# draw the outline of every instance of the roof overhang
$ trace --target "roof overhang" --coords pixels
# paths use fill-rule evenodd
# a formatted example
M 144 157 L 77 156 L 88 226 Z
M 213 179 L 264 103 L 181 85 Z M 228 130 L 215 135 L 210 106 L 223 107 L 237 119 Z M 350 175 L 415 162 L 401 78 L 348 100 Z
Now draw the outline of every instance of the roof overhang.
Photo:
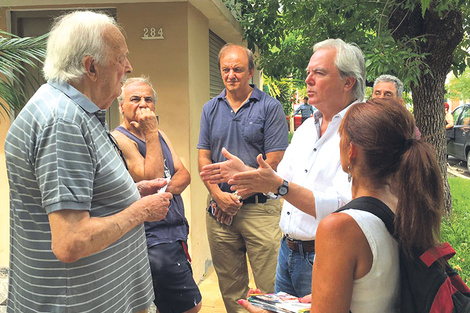
M 243 31 L 240 25 L 221 0 L 41 0 L 39 4 L 37 0 L 0 0 L 0 7 L 13 10 L 20 10 L 30 6 L 47 10 L 47 6 L 54 6 L 81 5 L 85 6 L 90 5 L 102 5 L 106 8 L 116 4 L 133 3 L 141 3 L 178 2 L 189 3 L 192 5 L 208 18 L 209 22 L 209 28 L 220 37 L 229 42 L 235 42 L 239 41 Z

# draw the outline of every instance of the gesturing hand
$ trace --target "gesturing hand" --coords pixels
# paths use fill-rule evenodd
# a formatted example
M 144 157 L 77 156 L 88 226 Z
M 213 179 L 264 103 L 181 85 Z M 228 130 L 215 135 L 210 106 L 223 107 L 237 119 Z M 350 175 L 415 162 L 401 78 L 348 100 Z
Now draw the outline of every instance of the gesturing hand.
M 232 190 L 236 190 L 238 194 L 243 197 L 248 194 L 256 193 L 260 193 L 277 192 L 278 187 L 282 184 L 283 181 L 281 177 L 277 176 L 277 175 L 267 162 L 264 161 L 262 156 L 260 153 L 257 157 L 257 161 L 259 165 L 258 169 L 254 170 L 247 171 L 242 173 L 234 174 L 232 178 L 228 182 Z
M 202 171 L 200 174 L 201 178 L 205 181 L 207 181 L 212 184 L 215 184 L 227 182 L 233 175 L 237 173 L 246 171 L 252 169 L 245 165 L 241 159 L 234 155 L 229 152 L 226 148 L 222 148 L 221 152 L 227 159 L 227 161 L 216 163 L 210 164 L 203 166 Z

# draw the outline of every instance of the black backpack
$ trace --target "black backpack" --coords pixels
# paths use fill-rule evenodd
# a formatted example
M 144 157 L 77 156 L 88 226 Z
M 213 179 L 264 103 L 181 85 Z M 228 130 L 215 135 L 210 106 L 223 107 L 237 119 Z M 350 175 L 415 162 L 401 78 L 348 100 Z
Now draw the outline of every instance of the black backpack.
M 400 264 L 401 297 L 400 301 L 400 312 L 405 313 L 470 313 L 470 290 L 465 284 L 460 277 L 446 261 L 456 254 L 452 247 L 447 243 L 441 244 L 441 246 L 429 249 L 420 255 L 416 253 L 413 259 L 407 258 L 401 250 L 399 254 Z M 362 197 L 355 199 L 336 211 L 338 212 L 349 209 L 355 209 L 369 212 L 375 215 L 381 219 L 392 236 L 394 235 L 394 214 L 386 204 L 376 198 L 370 197 Z M 435 261 L 442 258 L 445 262 L 445 270 Z

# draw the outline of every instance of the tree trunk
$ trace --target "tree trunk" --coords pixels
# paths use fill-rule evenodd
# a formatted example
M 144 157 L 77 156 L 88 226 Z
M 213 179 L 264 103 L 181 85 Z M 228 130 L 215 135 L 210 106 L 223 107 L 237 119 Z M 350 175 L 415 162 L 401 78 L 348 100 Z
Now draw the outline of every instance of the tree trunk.
M 447 213 L 451 212 L 452 206 L 452 201 L 447 176 L 446 144 L 445 135 L 445 131 L 444 94 L 445 75 L 436 73 L 426 75 L 421 78 L 420 85 L 416 86 L 412 86 L 412 90 L 414 107 L 414 113 L 418 127 L 422 134 L 422 140 L 428 142 L 434 146 L 442 174 L 444 186 L 444 190 L 445 208 Z
M 425 72 L 426 68 L 423 66 L 418 84 L 411 85 L 414 108 L 414 114 L 418 127 L 422 134 L 422 139 L 430 143 L 435 147 L 443 178 L 445 195 L 444 194 L 446 212 L 450 212 L 452 208 L 452 201 L 447 176 L 446 144 L 445 135 L 445 119 L 444 100 L 446 75 L 449 73 L 452 62 L 452 54 L 463 38 L 462 15 L 460 11 L 455 10 L 447 12 L 441 17 L 433 11 L 432 4 L 423 17 L 421 13 L 421 6 L 416 7 L 413 12 L 399 7 L 391 15 L 389 21 L 389 27 L 392 31 L 395 42 L 415 37 L 427 39 L 419 44 L 420 52 L 428 53 L 425 63 L 429 72 Z

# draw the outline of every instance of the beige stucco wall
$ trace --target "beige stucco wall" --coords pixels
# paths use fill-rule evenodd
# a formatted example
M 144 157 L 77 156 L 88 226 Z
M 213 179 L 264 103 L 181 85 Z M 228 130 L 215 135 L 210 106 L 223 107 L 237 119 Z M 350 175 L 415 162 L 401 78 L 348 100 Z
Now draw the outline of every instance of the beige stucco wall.
M 199 177 L 197 154 L 200 116 L 203 104 L 209 100 L 209 28 L 227 42 L 242 43 L 239 29 L 227 27 L 227 17 L 219 11 L 222 2 L 215 0 L 178 1 L 174 2 L 151 1 L 144 3 L 130 0 L 131 4 L 121 0 L 111 3 L 105 0 L 102 7 L 116 7 L 118 16 L 118 21 L 124 28 L 130 54 L 129 58 L 134 70 L 128 77 L 144 75 L 149 76 L 158 94 L 158 98 L 156 111 L 160 119 L 160 127 L 169 137 L 176 151 L 191 174 L 192 180 L 190 185 L 182 194 L 190 227 L 189 245 L 195 280 L 199 281 L 210 263 L 210 254 L 206 235 L 205 214 L 207 191 Z M 0 267 L 8 267 L 9 231 L 9 212 L 8 187 L 4 156 L 4 139 L 9 126 L 9 121 L 0 120 L 0 182 L 3 186 L 0 191 Z M 83 7 L 100 7 L 100 4 L 88 5 L 73 4 L 81 1 L 58 1 L 46 0 L 48 6 L 26 6 L 13 8 L 33 10 L 40 9 Z M 142 40 L 143 28 L 163 28 L 164 40 Z M 7 29 L 5 11 L 0 7 L 0 29 Z M 71 4 L 58 5 L 54 4 L 67 2 Z M 219 16 L 209 18 L 210 14 Z
M 119 23 L 126 29 L 128 47 L 130 52 L 129 58 L 134 70 L 130 76 L 146 75 L 150 77 L 158 96 L 156 111 L 159 115 L 160 127 L 169 137 L 176 151 L 186 168 L 190 171 L 192 179 L 191 184 L 182 194 L 185 205 L 186 215 L 190 225 L 189 247 L 193 262 L 194 277 L 198 280 L 203 276 L 210 254 L 205 233 L 204 205 L 207 192 L 199 177 L 197 163 L 197 152 L 196 148 L 199 129 L 199 122 L 202 105 L 209 100 L 208 19 L 188 3 L 152 3 L 139 5 L 131 4 L 117 5 Z M 164 28 L 164 40 L 141 40 L 142 30 L 146 27 Z
M 189 93 L 189 115 L 190 117 L 188 142 L 187 142 L 190 154 L 190 164 L 192 180 L 191 186 L 191 214 L 187 214 L 191 227 L 190 231 L 191 251 L 193 258 L 193 268 L 195 277 L 202 277 L 210 259 L 210 253 L 206 233 L 205 210 L 208 192 L 198 175 L 198 156 L 197 147 L 200 124 L 200 117 L 203 104 L 209 100 L 209 57 L 204 57 L 209 55 L 209 41 L 208 20 L 200 12 L 191 5 L 188 8 L 188 73 L 189 83 L 188 87 Z

